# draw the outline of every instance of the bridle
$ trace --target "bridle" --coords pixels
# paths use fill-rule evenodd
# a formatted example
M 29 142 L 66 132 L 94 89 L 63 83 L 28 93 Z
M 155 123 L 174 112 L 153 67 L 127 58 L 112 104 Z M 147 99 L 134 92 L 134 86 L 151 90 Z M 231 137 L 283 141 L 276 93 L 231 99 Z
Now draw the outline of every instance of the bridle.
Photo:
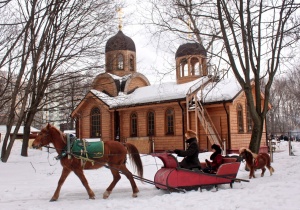
M 38 148 L 45 147 L 51 148 L 49 145 L 50 141 L 46 143 L 44 142 L 46 141 L 45 138 L 46 136 L 50 136 L 52 138 L 50 133 L 48 131 L 46 134 L 43 132 L 41 132 L 37 135 L 39 136 L 40 134 L 41 138 L 40 143 L 39 142 Z

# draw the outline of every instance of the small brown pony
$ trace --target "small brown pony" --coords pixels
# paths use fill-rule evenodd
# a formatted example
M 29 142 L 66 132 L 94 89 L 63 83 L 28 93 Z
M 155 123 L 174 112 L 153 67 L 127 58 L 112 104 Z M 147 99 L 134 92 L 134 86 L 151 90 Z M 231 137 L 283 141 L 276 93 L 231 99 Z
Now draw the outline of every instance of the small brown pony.
M 271 162 L 269 154 L 265 153 L 261 153 L 257 154 L 251 152 L 249 149 L 245 148 L 240 148 L 239 152 L 241 157 L 246 160 L 246 164 L 249 170 L 250 170 L 249 179 L 253 178 L 251 177 L 255 178 L 255 174 L 254 173 L 256 169 L 260 169 L 262 170 L 261 177 L 263 177 L 267 167 L 270 172 L 270 176 L 274 172 L 274 168 L 271 166 Z
M 121 178 L 119 171 L 121 171 L 129 180 L 131 184 L 133 193 L 132 196 L 136 198 L 139 191 L 135 182 L 132 174 L 126 167 L 126 156 L 128 151 L 130 159 L 134 164 L 135 169 L 136 169 L 139 176 L 143 178 L 143 169 L 142 162 L 140 157 L 139 152 L 135 146 L 129 143 L 122 144 L 122 143 L 115 141 L 104 141 L 104 154 L 102 158 L 92 159 L 94 162 L 87 161 L 83 166 L 81 160 L 71 155 L 71 159 L 68 159 L 68 157 L 61 158 L 60 161 L 63 168 L 61 176 L 58 182 L 58 185 L 53 196 L 50 201 L 55 201 L 58 199 L 61 188 L 68 175 L 69 175 L 72 170 L 79 178 L 86 189 L 90 199 L 95 199 L 95 194 L 91 189 L 83 172 L 83 169 L 97 169 L 107 164 L 110 169 L 113 176 L 113 180 L 109 186 L 104 193 L 103 196 L 104 199 L 108 198 L 116 184 Z M 62 152 L 66 152 L 66 148 L 67 144 L 66 135 L 52 125 L 48 124 L 47 126 L 42 129 L 32 144 L 33 148 L 37 149 L 49 144 L 52 143 L 57 151 L 58 155 L 62 155 Z

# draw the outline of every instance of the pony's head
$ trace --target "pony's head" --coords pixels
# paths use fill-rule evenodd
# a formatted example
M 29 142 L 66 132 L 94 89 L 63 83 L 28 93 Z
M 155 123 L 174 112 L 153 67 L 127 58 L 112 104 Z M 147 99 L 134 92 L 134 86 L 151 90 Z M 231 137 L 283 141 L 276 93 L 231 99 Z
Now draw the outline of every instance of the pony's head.
M 253 153 L 251 152 L 252 151 L 246 148 L 243 147 L 239 149 L 239 156 L 243 159 L 247 160 L 249 158 L 253 158 Z
M 38 149 L 46 145 L 50 145 L 48 144 L 53 143 L 53 139 L 57 138 L 56 137 L 56 135 L 61 135 L 62 139 L 63 138 L 62 133 L 56 128 L 50 124 L 49 123 L 43 128 L 42 128 L 33 142 L 32 145 L 33 148 Z

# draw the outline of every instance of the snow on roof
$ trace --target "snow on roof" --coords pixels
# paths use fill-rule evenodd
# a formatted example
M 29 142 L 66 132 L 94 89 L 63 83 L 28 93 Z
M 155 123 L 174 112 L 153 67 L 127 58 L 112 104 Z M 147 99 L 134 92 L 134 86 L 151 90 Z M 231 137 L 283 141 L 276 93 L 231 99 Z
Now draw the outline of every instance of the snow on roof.
M 217 82 L 213 82 L 206 85 L 202 92 L 203 96 L 203 102 L 205 103 L 209 103 L 222 101 L 226 101 L 234 99 L 236 96 L 242 89 L 235 77 L 230 77 L 232 78 L 228 78 L 222 79 Z
M 164 101 L 185 98 L 186 95 L 190 87 L 197 83 L 200 85 L 208 80 L 208 77 L 203 77 L 194 81 L 183 84 L 177 84 L 174 82 L 158 84 L 149 86 L 141 87 L 135 90 L 135 91 L 128 95 L 121 92 L 117 97 L 110 97 L 104 93 L 96 90 L 92 90 L 90 91 L 105 103 L 111 108 L 122 106 L 128 106 L 138 104 L 142 104 L 147 103 Z
M 0 133 L 5 134 L 7 129 L 7 126 L 5 125 L 0 125 Z M 41 131 L 33 127 L 30 127 L 31 134 L 32 133 L 36 133 Z M 24 126 L 20 126 L 19 131 L 18 129 L 18 134 L 23 134 L 24 132 Z M 15 126 L 12 126 L 11 133 L 13 133 L 15 128 Z
M 105 103 L 111 108 L 116 108 L 122 106 L 130 106 L 139 104 L 152 103 L 158 103 L 162 101 L 167 101 L 171 100 L 182 99 L 186 97 L 186 95 L 191 87 L 196 88 L 200 87 L 200 85 L 208 81 L 210 79 L 205 76 L 196 80 L 186 83 L 182 84 L 178 84 L 175 82 L 165 83 L 142 87 L 139 88 L 130 94 L 125 94 L 121 92 L 117 97 L 111 97 L 104 93 L 93 89 L 91 92 L 97 97 Z M 233 79 L 225 79 L 218 82 L 214 82 L 210 83 L 204 88 L 203 92 L 204 102 L 210 102 L 228 100 L 233 99 L 236 95 L 241 89 L 235 78 Z
M 109 75 L 115 80 L 125 80 L 132 75 L 128 74 L 130 75 L 125 75 L 121 77 L 110 73 L 106 73 Z
M 64 131 L 63 132 L 63 133 L 68 134 L 75 134 L 77 132 L 74 130 L 66 130 Z

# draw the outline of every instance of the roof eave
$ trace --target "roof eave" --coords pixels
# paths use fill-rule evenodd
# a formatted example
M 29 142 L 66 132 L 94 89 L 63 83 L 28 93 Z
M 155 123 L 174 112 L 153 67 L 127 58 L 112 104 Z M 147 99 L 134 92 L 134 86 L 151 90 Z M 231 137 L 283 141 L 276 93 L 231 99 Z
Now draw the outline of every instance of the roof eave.
M 185 96 L 184 98 L 180 98 L 167 100 L 156 101 L 150 102 L 140 103 L 125 105 L 116 106 L 109 108 L 112 109 L 120 109 L 132 107 L 143 106 L 151 105 L 156 104 L 170 103 L 173 102 L 184 101 L 186 100 Z

